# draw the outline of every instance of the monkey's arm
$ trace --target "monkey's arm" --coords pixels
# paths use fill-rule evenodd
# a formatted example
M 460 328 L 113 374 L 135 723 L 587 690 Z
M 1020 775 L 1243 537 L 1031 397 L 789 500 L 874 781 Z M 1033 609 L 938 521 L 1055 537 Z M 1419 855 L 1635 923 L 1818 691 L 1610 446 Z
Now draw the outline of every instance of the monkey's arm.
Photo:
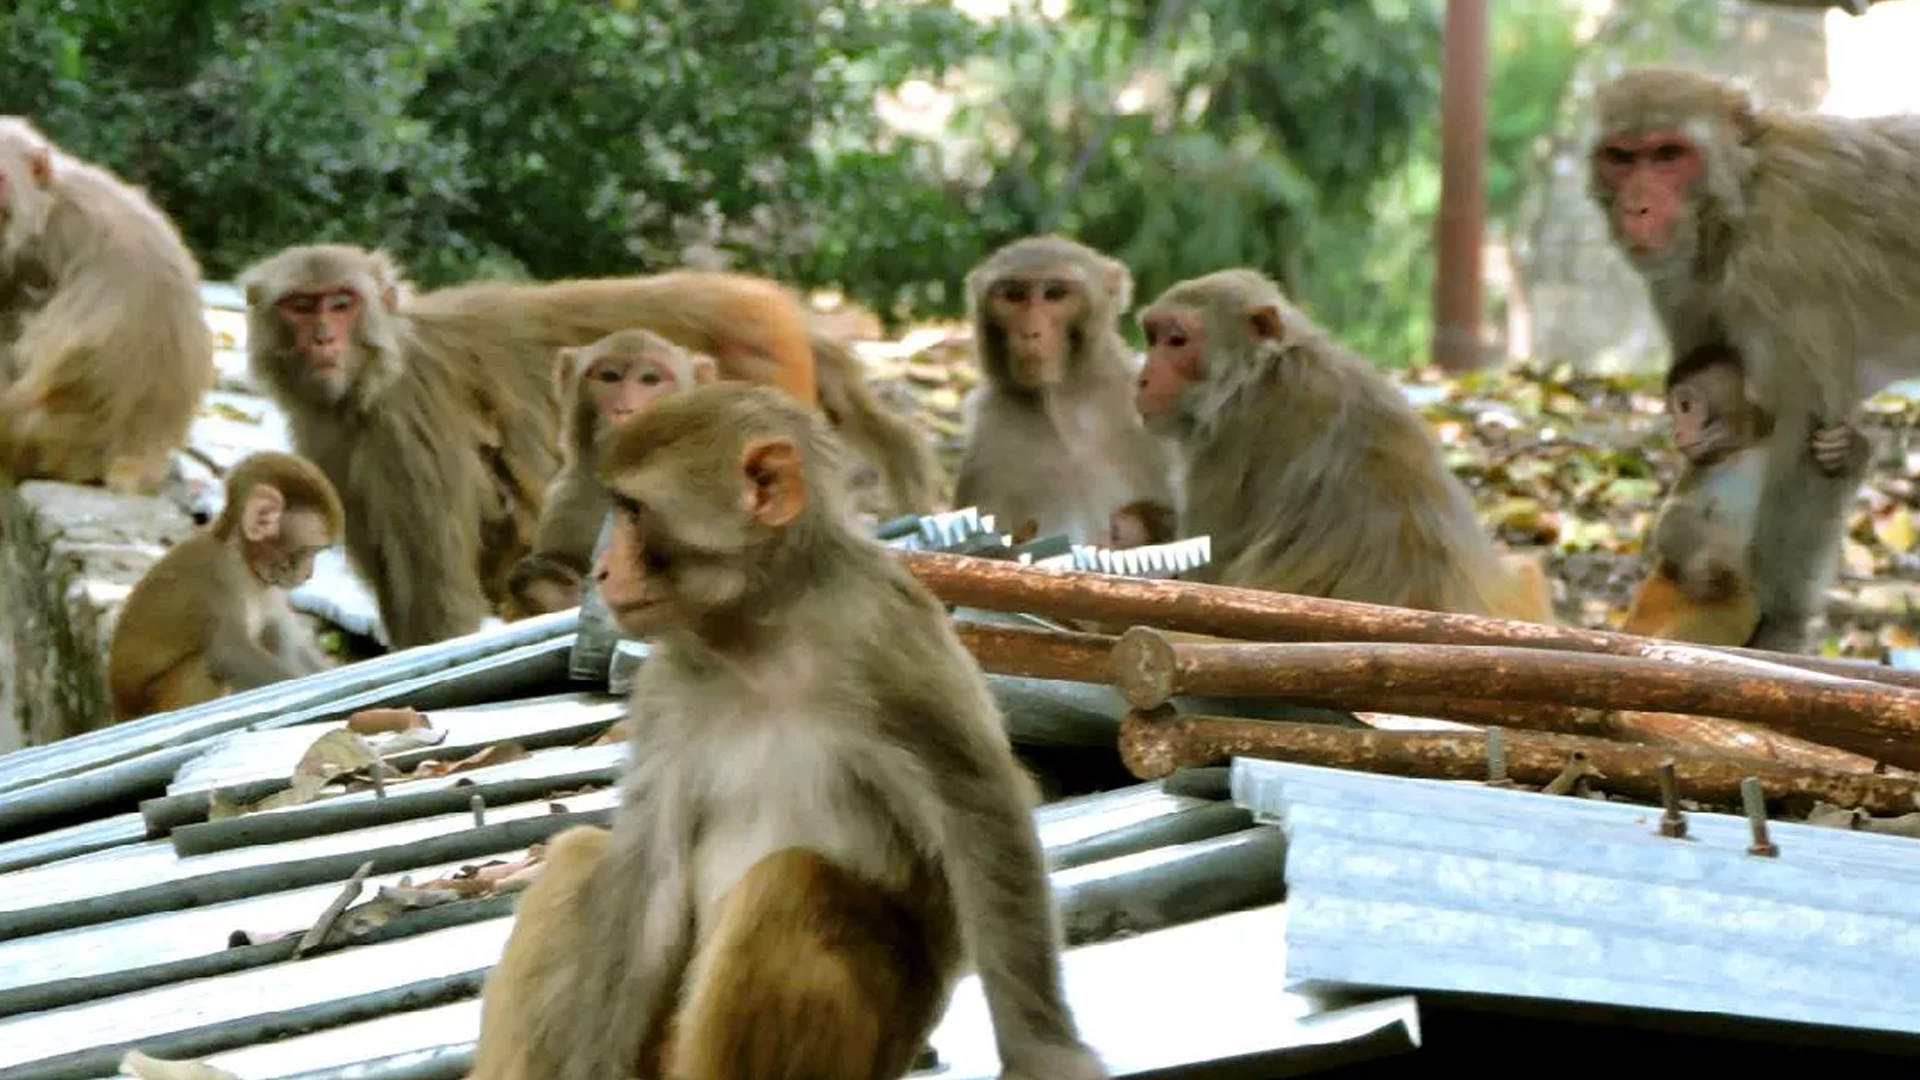
M 301 674 L 311 674 L 325 669 L 330 665 L 327 657 L 291 610 L 285 609 L 275 613 L 263 626 L 261 636 L 263 646 Z
M 1109 1075 L 1097 1056 L 1081 1042 L 1062 989 L 1056 909 L 1031 814 L 1031 790 L 1023 787 L 1006 745 L 991 742 L 1002 729 L 984 690 L 952 685 L 944 696 L 923 698 L 908 710 L 889 710 L 892 716 L 916 715 L 934 720 L 901 742 L 922 747 L 922 765 L 939 798 L 941 819 L 933 823 L 944 840 L 945 868 L 989 1008 L 1005 1080 L 1104 1080 Z
M 297 677 L 300 672 L 251 638 L 247 633 L 243 621 L 235 620 L 233 624 L 216 626 L 205 655 L 208 672 L 218 680 L 237 689 L 249 689 Z

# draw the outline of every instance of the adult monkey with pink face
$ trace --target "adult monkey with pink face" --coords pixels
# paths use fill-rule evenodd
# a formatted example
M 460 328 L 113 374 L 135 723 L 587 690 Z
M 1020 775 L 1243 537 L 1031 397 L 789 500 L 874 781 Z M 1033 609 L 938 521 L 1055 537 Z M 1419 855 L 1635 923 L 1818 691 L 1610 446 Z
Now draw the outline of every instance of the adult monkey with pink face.
M 1846 500 L 1832 485 L 1856 486 L 1864 468 L 1851 419 L 1861 399 L 1895 380 L 1920 374 L 1920 251 L 1909 211 L 1920 207 L 1920 117 L 1845 118 L 1759 108 L 1741 91 L 1706 76 L 1674 68 L 1646 67 L 1621 75 L 1596 91 L 1598 132 L 1591 156 L 1589 192 L 1607 217 L 1613 238 L 1645 280 L 1677 358 L 1719 340 L 1743 357 L 1748 397 L 1774 417 L 1749 555 L 1761 616 L 1750 645 L 1789 652 L 1803 648 L 1807 622 L 1833 573 Z
M 967 287 L 982 383 L 969 398 L 966 446 L 956 479 L 954 503 L 995 515 L 998 528 L 1019 538 L 1064 532 L 1073 542 L 1128 546 L 1173 539 L 1163 524 L 1173 503 L 1171 448 L 1143 428 L 1130 403 L 1136 366 L 1116 326 L 1131 302 L 1133 279 L 1124 265 L 1070 239 L 1039 235 L 1004 245 L 967 276 Z

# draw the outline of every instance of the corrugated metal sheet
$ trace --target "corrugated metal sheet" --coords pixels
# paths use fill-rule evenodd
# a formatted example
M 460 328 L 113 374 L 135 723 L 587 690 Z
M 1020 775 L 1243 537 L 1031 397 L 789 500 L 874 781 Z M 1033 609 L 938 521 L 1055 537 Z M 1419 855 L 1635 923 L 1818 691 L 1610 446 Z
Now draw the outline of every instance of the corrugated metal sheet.
M 1767 826 L 1779 857 L 1750 856 L 1751 829 L 1744 817 L 1689 813 L 1687 840 L 1657 835 L 1659 809 L 1446 782 L 1373 775 L 1240 758 L 1231 769 L 1234 800 L 1287 832 L 1287 979 L 1399 990 L 1458 992 L 1687 1012 L 1920 1035 L 1920 917 L 1913 899 L 1920 884 L 1920 845 L 1902 838 L 1778 822 Z

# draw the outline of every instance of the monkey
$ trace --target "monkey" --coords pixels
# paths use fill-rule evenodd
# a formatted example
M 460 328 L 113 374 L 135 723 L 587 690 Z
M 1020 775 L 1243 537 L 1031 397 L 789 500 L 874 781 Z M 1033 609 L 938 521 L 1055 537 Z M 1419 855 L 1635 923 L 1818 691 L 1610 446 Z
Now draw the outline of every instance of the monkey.
M 615 431 L 600 452 L 599 471 L 616 504 L 612 538 L 593 568 L 599 590 L 624 633 L 652 645 L 630 693 L 631 763 L 597 866 L 580 875 L 543 875 L 522 902 L 563 911 L 570 932 L 535 943 L 535 921 L 517 921 L 506 949 L 521 970 L 547 968 L 536 986 L 489 980 L 475 1079 L 632 1077 L 689 1080 L 809 1077 L 885 1080 L 903 1075 L 942 1016 L 964 961 L 979 971 L 1007 1080 L 1105 1078 L 1107 1069 L 1080 1037 L 1061 988 L 1059 924 L 1033 819 L 1033 801 L 986 685 L 938 601 L 853 520 L 838 441 L 818 413 L 769 388 L 726 381 L 666 397 Z
M 1291 303 L 1272 280 L 1252 269 L 1228 269 L 1174 284 L 1140 314 L 1148 355 L 1136 392 L 1136 407 L 1148 427 L 1178 441 L 1186 465 L 1179 528 L 1188 535 L 1210 534 L 1215 559 L 1189 576 L 1215 583 L 1421 609 L 1553 622 L 1550 591 L 1537 561 L 1506 558 L 1482 530 L 1466 487 L 1447 469 L 1432 435 L 1407 400 L 1366 361 L 1338 344 Z
M 333 485 L 314 464 L 295 455 L 262 451 L 238 461 L 225 478 L 226 503 L 212 522 L 170 549 L 136 582 L 117 619 L 109 647 L 108 682 L 115 719 L 123 720 L 184 707 L 239 691 L 317 672 L 330 665 L 286 600 L 286 593 L 311 578 L 316 556 L 342 536 L 345 509 Z
M 847 342 L 816 330 L 812 338 L 820 403 L 828 421 L 845 442 L 878 470 L 887 491 L 889 509 L 896 514 L 930 514 L 944 508 L 945 477 L 926 433 L 881 403 L 868 385 L 861 360 Z
M 585 561 L 561 553 L 535 551 L 518 560 L 510 573 L 507 588 L 508 596 L 498 612 L 503 621 L 515 621 L 536 615 L 578 607 L 582 601 L 584 581 L 590 569 Z
M 472 632 L 506 601 L 513 566 L 531 549 L 541 497 L 560 464 L 560 409 L 552 372 L 557 349 L 583 346 L 615 331 L 639 327 L 714 358 L 721 376 L 769 383 L 814 407 L 817 397 L 806 313 L 789 289 L 766 279 L 720 272 L 680 271 L 649 277 L 578 280 L 539 284 L 480 282 L 418 294 L 406 283 L 388 254 L 347 244 L 290 247 L 253 265 L 239 276 L 248 304 L 250 370 L 287 413 L 295 449 L 316 462 L 335 482 L 348 506 L 347 554 L 376 596 L 389 640 L 398 649 Z
M 142 192 L 108 171 L 63 152 L 22 116 L 0 116 L 0 473 L 17 481 L 36 478 L 97 485 L 122 494 L 152 494 L 170 473 L 172 452 L 184 445 L 202 398 L 215 384 L 214 343 L 200 297 L 201 269 L 171 220 Z
M 1920 374 L 1920 306 L 1914 305 L 1912 283 L 1920 277 L 1920 249 L 1907 222 L 1920 205 L 1920 116 L 1852 118 L 1759 108 L 1743 91 L 1692 71 L 1650 65 L 1620 75 L 1596 90 L 1597 131 L 1590 157 L 1588 192 L 1607 220 L 1611 237 L 1643 279 L 1677 358 L 1714 339 L 1724 340 L 1744 364 L 1746 393 L 1773 417 L 1747 558 L 1761 614 L 1750 645 L 1789 653 L 1804 648 L 1808 620 L 1834 570 L 1833 551 L 1844 528 L 1843 506 L 1860 479 L 1849 474 L 1855 412 L 1862 398 L 1901 378 Z
M 1131 505 L 1173 507 L 1175 463 L 1171 446 L 1144 428 L 1128 402 L 1137 366 L 1118 330 L 1119 316 L 1132 305 L 1133 278 L 1123 264 L 1065 237 L 1046 235 L 1017 240 L 997 250 L 967 276 L 966 285 L 981 383 L 967 398 L 965 444 L 955 486 L 954 505 L 977 507 L 1017 540 L 1063 532 L 1072 542 L 1113 545 L 1118 538 L 1152 537 L 1159 517 Z
M 1709 645 L 1745 646 L 1761 620 L 1760 601 L 1753 588 L 1747 554 L 1766 462 L 1766 439 L 1773 427 L 1773 418 L 1748 398 L 1740 357 L 1720 342 L 1700 346 L 1669 367 L 1666 392 L 1675 445 L 1686 463 L 1662 509 L 1649 544 L 1655 567 L 1639 588 L 1621 629 L 1630 633 Z M 1864 437 L 1852 438 L 1843 474 L 1863 474 L 1872 448 Z M 1845 485 L 1827 485 L 1821 493 L 1851 499 Z M 1822 557 L 1831 560 L 1838 554 L 1830 549 Z
M 596 445 L 605 432 L 646 408 L 663 395 L 718 380 L 718 367 L 711 356 L 686 350 L 647 330 L 629 329 L 616 332 L 580 348 L 563 348 L 557 352 L 554 376 L 563 411 L 563 465 L 546 488 L 535 530 L 532 552 L 521 559 L 508 586 L 509 602 L 502 610 L 514 618 L 577 607 L 596 539 L 612 503 L 594 473 Z

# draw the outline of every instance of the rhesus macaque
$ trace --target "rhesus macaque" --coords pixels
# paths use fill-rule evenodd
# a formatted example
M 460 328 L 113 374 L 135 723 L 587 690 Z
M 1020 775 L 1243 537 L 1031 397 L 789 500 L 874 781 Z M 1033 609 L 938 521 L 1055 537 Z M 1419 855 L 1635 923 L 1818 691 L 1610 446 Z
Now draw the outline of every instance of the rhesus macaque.
M 1116 324 L 1131 302 L 1133 279 L 1124 265 L 1074 241 L 1056 236 L 1026 237 L 1001 248 L 968 275 L 967 286 L 982 382 L 968 399 L 966 441 L 953 502 L 995 515 L 997 527 L 1019 539 L 1064 532 L 1073 542 L 1108 545 L 1145 535 L 1151 543 L 1174 538 L 1154 534 L 1155 515 L 1128 506 L 1174 506 L 1172 448 L 1143 427 L 1129 404 L 1136 366 Z
M 142 192 L 107 171 L 63 153 L 21 116 L 0 116 L 0 475 L 103 485 L 119 493 L 153 493 L 167 477 L 171 452 L 184 445 L 201 398 L 214 384 L 213 340 L 199 293 L 200 268 L 172 223 Z
M 942 1016 L 964 960 L 979 972 L 1008 1080 L 1079 1080 L 1107 1074 L 1079 1037 L 1061 987 L 1057 917 L 1032 816 L 1032 797 L 979 671 L 960 644 L 941 605 L 851 519 L 835 438 L 815 415 L 771 389 L 726 382 L 667 397 L 613 433 L 600 460 L 617 508 L 611 542 L 595 566 L 600 592 L 625 633 L 653 644 L 632 689 L 632 766 L 605 847 L 590 874 L 543 874 L 522 902 L 531 911 L 562 911 L 572 931 L 536 940 L 538 921 L 519 922 L 507 947 L 509 971 L 531 972 L 537 985 L 490 979 L 474 1080 L 899 1078 Z
M 1536 561 L 1505 557 L 1482 529 L 1465 486 L 1447 470 L 1432 435 L 1404 396 L 1363 359 L 1343 348 L 1290 303 L 1272 281 L 1254 270 L 1234 268 L 1173 285 L 1139 316 L 1149 349 L 1135 403 L 1149 427 L 1179 440 L 1187 466 L 1180 520 L 1183 533 L 1211 535 L 1214 560 L 1192 576 L 1229 585 L 1430 610 L 1552 621 L 1551 597 Z
M 1748 553 L 1766 461 L 1765 441 L 1774 420 L 1747 397 L 1740 357 L 1727 347 L 1716 343 L 1702 346 L 1675 362 L 1669 372 L 1667 394 L 1676 447 L 1687 462 L 1663 508 L 1648 547 L 1655 566 L 1638 591 L 1622 628 L 1626 632 L 1708 645 L 1743 646 L 1749 641 L 1761 617 L 1760 602 L 1752 587 Z M 1864 437 L 1855 437 L 1842 472 L 1857 476 L 1866 468 L 1871 446 Z M 1852 497 L 1848 487 L 1825 484 L 1820 492 L 1844 499 Z M 1830 549 L 1818 556 L 1832 562 L 1838 553 Z M 1802 512 L 1825 513 L 1823 508 L 1809 507 Z
M 518 560 L 509 575 L 507 600 L 500 607 L 500 617 L 506 622 L 580 606 L 582 601 L 584 580 L 590 568 L 586 562 L 560 553 L 533 552 Z
M 258 452 L 238 462 L 225 479 L 226 503 L 214 521 L 176 545 L 151 567 L 128 596 L 114 628 L 108 662 L 109 689 L 116 718 L 123 720 L 207 701 L 223 695 L 313 673 L 328 667 L 326 658 L 286 601 L 286 593 L 310 579 L 317 554 L 339 540 L 343 530 L 343 505 L 332 484 L 314 464 L 289 453 Z
M 541 495 L 559 465 L 559 407 L 551 373 L 557 349 L 585 345 L 617 330 L 640 327 L 715 358 L 721 376 L 770 383 L 813 405 L 816 399 L 806 313 L 789 290 L 769 280 L 733 274 L 687 271 L 647 277 L 528 284 L 487 281 L 417 295 L 407 288 L 386 254 L 346 245 L 313 245 L 288 249 L 244 271 L 252 370 L 286 410 L 295 445 L 334 479 L 349 507 L 347 553 L 375 592 L 390 642 L 398 649 L 471 632 L 506 598 L 512 567 L 530 548 Z
M 905 418 L 881 403 L 867 384 L 864 367 L 854 350 L 844 341 L 816 332 L 812 339 L 821 408 L 843 441 L 878 470 L 888 493 L 889 508 L 896 514 L 929 514 L 943 508 L 944 475 L 927 434 Z
M 1677 357 L 1722 338 L 1743 361 L 1748 394 L 1774 418 L 1748 555 L 1762 615 L 1751 645 L 1788 652 L 1803 648 L 1807 620 L 1830 578 L 1847 499 L 1827 489 L 1859 485 L 1848 469 L 1856 439 L 1851 420 L 1861 399 L 1897 379 L 1920 374 L 1920 305 L 1913 300 L 1920 260 L 1920 117 L 1905 115 L 1861 119 L 1759 109 L 1743 92 L 1697 73 L 1651 66 L 1626 73 L 1597 91 L 1598 134 L 1592 154 L 1590 188 L 1616 243 L 1644 278 Z
M 583 577 L 592 560 L 594 544 L 613 502 L 595 473 L 597 448 L 605 433 L 669 393 L 717 381 L 717 367 L 712 357 L 686 350 L 647 330 L 619 330 L 586 346 L 558 351 L 554 374 L 563 410 L 563 464 L 546 489 L 535 530 L 532 552 L 517 564 L 503 611 L 509 619 L 559 610 L 579 605 Z

